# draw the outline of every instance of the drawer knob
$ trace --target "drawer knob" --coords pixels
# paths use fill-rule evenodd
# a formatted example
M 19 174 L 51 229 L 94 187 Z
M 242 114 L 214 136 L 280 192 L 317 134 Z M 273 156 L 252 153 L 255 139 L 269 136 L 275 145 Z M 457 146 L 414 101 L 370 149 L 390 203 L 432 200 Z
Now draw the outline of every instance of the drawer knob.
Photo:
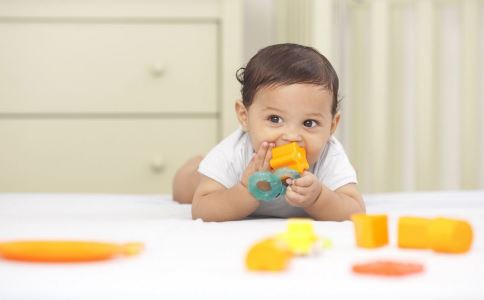
M 162 172 L 166 165 L 165 161 L 162 156 L 158 156 L 154 158 L 153 157 L 151 164 L 151 168 L 153 172 L 158 173 Z
M 165 65 L 160 62 L 156 62 L 152 64 L 150 70 L 151 70 L 151 74 L 155 77 L 160 77 L 165 71 Z

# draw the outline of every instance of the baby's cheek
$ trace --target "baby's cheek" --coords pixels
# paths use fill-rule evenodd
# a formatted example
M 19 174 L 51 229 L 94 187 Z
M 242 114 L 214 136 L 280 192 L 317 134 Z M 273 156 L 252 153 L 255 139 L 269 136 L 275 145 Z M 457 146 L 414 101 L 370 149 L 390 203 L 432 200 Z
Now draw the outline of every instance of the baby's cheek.
M 314 165 L 319 159 L 319 152 L 314 153 L 310 152 L 305 153 L 307 154 L 307 159 L 310 166 Z
M 324 147 L 323 149 L 319 149 L 309 148 L 307 149 L 306 150 L 306 154 L 309 165 L 312 166 L 319 161 L 319 158 L 324 150 Z

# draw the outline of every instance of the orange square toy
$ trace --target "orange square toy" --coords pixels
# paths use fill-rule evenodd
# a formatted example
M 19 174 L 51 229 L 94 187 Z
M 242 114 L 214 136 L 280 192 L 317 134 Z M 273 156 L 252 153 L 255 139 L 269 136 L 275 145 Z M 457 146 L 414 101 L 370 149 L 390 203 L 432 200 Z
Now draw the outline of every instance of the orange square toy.
M 383 246 L 388 244 L 388 233 L 387 216 L 385 215 L 353 214 L 351 218 L 354 224 L 356 242 L 357 246 L 365 248 L 374 248 Z
M 298 173 L 302 173 L 305 169 L 309 169 L 309 165 L 306 158 L 306 153 L 305 149 L 299 146 L 296 142 L 293 142 L 282 146 L 276 147 L 272 149 L 272 159 L 270 160 L 270 164 L 273 169 L 279 169 L 277 168 L 287 167 L 297 171 Z
M 427 232 L 428 227 L 432 221 L 428 218 L 412 217 L 400 217 L 398 223 L 398 247 L 403 248 L 426 249 L 430 247 Z

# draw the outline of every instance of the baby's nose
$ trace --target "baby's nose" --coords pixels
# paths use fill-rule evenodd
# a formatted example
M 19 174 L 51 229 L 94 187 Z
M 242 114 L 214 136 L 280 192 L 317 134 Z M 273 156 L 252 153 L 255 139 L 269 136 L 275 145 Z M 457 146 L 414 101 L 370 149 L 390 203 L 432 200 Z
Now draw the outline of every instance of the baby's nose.
M 295 132 L 285 132 L 282 137 L 284 141 L 289 142 L 300 142 L 302 139 L 301 135 L 299 133 Z

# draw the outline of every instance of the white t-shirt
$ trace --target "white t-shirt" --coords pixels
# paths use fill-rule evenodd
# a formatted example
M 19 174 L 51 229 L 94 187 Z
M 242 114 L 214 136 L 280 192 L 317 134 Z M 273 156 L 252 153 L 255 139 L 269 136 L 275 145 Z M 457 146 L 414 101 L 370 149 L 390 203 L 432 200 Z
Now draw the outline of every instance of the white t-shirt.
M 218 182 L 228 188 L 233 187 L 241 181 L 242 175 L 254 154 L 254 150 L 251 144 L 248 134 L 239 129 L 223 140 L 210 151 L 200 163 L 198 171 L 202 174 Z M 311 167 L 309 171 L 316 175 L 325 186 L 332 190 L 334 190 L 348 183 L 357 183 L 356 173 L 349 160 L 342 146 L 336 138 L 332 136 L 329 140 L 317 162 Z M 289 205 L 283 195 L 271 201 L 261 201 L 261 204 L 251 216 L 292 217 L 308 217 L 307 213 L 301 208 Z

